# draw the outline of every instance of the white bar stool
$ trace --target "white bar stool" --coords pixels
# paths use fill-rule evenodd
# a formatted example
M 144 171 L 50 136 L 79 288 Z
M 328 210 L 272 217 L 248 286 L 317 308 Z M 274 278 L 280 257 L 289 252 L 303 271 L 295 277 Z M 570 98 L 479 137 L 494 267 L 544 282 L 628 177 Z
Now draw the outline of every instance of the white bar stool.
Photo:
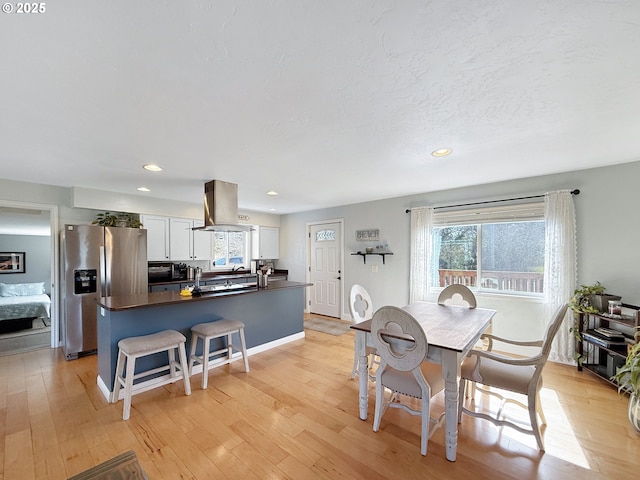
M 124 396 L 123 419 L 128 420 L 130 415 L 131 399 L 133 393 L 133 383 L 136 379 L 169 370 L 170 376 L 158 381 L 152 381 L 152 387 L 134 392 L 136 393 L 177 381 L 182 378 L 184 382 L 185 394 L 190 396 L 191 390 L 188 372 L 185 345 L 186 339 L 184 335 L 174 330 L 166 330 L 152 334 L 122 339 L 118 343 L 119 350 L 116 369 L 116 373 L 112 403 L 118 403 L 121 385 L 125 389 Z M 168 358 L 168 364 L 135 374 L 135 363 L 138 358 L 157 353 L 167 350 Z M 175 361 L 175 349 L 178 349 L 180 363 Z M 182 375 L 178 377 L 176 367 L 181 371 Z
M 202 389 L 206 389 L 208 384 L 208 371 L 209 367 L 232 362 L 233 350 L 241 350 L 244 364 L 245 372 L 249 372 L 249 367 L 244 332 L 244 323 L 238 320 L 226 319 L 222 319 L 212 322 L 197 324 L 191 328 L 192 334 L 188 371 L 190 377 L 192 372 L 193 366 L 195 361 L 199 362 L 203 366 Z M 226 347 L 210 352 L 210 341 L 215 338 L 223 337 L 227 337 Z M 211 357 L 222 353 L 226 353 L 226 359 L 210 364 Z M 202 339 L 203 345 L 203 354 L 199 356 L 195 354 L 198 338 Z M 232 344 L 232 333 L 238 333 L 240 340 L 240 348 Z

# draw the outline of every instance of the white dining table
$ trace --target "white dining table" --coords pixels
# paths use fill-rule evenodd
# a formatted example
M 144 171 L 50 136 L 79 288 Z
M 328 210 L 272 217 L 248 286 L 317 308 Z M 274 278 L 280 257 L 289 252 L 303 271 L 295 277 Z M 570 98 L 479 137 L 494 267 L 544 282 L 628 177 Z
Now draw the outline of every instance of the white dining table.
M 489 325 L 496 311 L 489 309 L 477 308 L 473 309 L 459 306 L 447 306 L 425 302 L 415 302 L 402 308 L 416 318 L 426 334 L 428 348 L 425 360 L 440 364 L 445 381 L 445 417 L 446 439 L 446 458 L 451 461 L 456 461 L 458 426 L 457 417 L 458 403 L 458 392 L 461 363 L 469 351 L 476 343 Z M 361 420 L 366 420 L 368 415 L 368 391 L 369 387 L 368 360 L 365 346 L 373 346 L 371 335 L 371 320 L 350 326 L 356 331 L 356 354 L 359 358 L 359 412 Z

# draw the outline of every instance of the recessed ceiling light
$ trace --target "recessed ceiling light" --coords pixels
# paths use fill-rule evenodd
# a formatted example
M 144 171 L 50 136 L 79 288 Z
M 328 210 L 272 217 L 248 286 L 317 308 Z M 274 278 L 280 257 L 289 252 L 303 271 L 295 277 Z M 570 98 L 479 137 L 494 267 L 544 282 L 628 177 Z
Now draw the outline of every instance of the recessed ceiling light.
M 155 164 L 147 164 L 142 167 L 146 170 L 154 172 L 159 172 L 163 170 L 162 167 L 159 166 Z
M 151 190 L 149 188 L 145 187 L 138 187 L 137 190 L 143 192 L 150 192 Z
M 443 157 L 448 155 L 452 153 L 452 149 L 448 148 L 441 148 L 432 152 L 432 156 L 437 157 Z
M 270 208 L 269 211 L 276 211 L 276 208 Z
M 277 196 L 278 194 L 278 193 L 272 190 L 267 192 L 267 195 L 272 196 Z

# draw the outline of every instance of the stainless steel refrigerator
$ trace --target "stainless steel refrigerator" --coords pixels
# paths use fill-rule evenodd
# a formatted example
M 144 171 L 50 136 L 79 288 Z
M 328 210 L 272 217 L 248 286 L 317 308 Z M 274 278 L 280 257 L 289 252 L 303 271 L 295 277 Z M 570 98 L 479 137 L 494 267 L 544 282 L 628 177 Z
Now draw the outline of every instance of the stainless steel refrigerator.
M 63 287 L 65 294 L 63 327 L 66 360 L 76 359 L 80 355 L 97 353 L 97 297 L 124 296 L 148 292 L 147 243 L 147 231 L 143 229 L 89 225 L 65 225 L 61 239 L 64 261 L 64 272 Z

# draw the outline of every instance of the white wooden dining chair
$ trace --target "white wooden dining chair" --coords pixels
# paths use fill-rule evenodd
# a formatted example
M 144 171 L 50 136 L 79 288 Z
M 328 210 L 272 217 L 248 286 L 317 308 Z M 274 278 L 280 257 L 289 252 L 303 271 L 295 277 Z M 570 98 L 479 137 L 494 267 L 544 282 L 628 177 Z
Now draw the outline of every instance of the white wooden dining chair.
M 441 365 L 425 361 L 428 345 L 426 336 L 423 329 L 414 317 L 406 311 L 394 306 L 385 306 L 376 311 L 372 318 L 371 335 L 380 359 L 380 364 L 376 372 L 376 399 L 373 429 L 376 433 L 380 427 L 382 416 L 389 407 L 400 408 L 413 415 L 421 415 L 421 454 L 426 456 L 428 441 L 433 433 L 444 422 L 444 412 L 437 420 L 430 417 L 430 399 L 444 388 L 444 379 L 442 375 Z M 404 403 L 404 397 L 420 399 L 420 410 L 413 409 L 408 402 Z M 391 390 L 391 395 L 386 399 L 386 390 Z
M 353 284 L 350 290 L 349 299 L 349 307 L 352 319 L 352 324 L 357 324 L 372 318 L 373 314 L 373 307 L 370 295 L 364 287 L 358 284 Z M 372 369 L 379 364 L 375 348 L 367 346 L 366 349 L 368 360 L 369 371 L 372 372 Z M 358 370 L 358 363 L 359 359 L 356 353 L 355 343 L 354 345 L 354 359 L 351 377 L 353 380 Z M 375 382 L 375 377 L 373 373 L 369 373 L 369 379 Z
M 562 323 L 567 311 L 567 304 L 563 304 L 556 311 L 546 330 L 543 340 L 535 341 L 516 341 L 505 339 L 488 334 L 483 336 L 489 340 L 488 351 L 472 350 L 462 363 L 459 391 L 458 422 L 460 422 L 463 413 L 490 421 L 498 426 L 508 426 L 520 432 L 534 435 L 539 449 L 544 452 L 544 445 L 538 417 L 539 416 L 542 424 L 547 425 L 540 401 L 540 391 L 542 387 L 542 371 L 547 361 L 552 342 Z M 469 408 L 465 407 L 464 393 L 467 380 L 484 385 L 478 391 L 495 396 L 502 401 L 495 415 L 475 409 L 473 398 L 469 403 Z M 512 357 L 492 351 L 494 340 L 520 346 L 539 347 L 539 354 L 527 357 Z M 513 403 L 527 409 L 529 414 L 530 429 L 503 418 L 505 403 Z M 493 388 L 509 391 L 526 396 L 526 404 L 516 399 L 507 397 L 493 390 Z
M 477 303 L 476 298 L 472 291 L 467 286 L 460 284 L 453 284 L 444 288 L 439 294 L 437 303 L 443 305 L 457 305 L 466 306 L 470 308 L 476 308 Z

